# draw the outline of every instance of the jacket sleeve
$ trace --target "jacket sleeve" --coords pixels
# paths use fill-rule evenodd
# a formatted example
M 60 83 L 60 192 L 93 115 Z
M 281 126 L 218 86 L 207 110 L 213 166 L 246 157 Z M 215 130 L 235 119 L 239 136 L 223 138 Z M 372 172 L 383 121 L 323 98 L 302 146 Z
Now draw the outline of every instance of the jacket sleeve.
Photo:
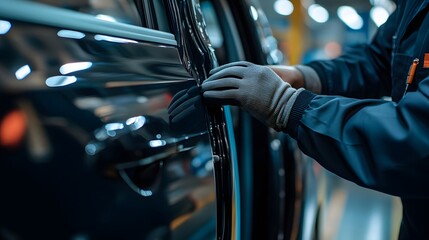
M 315 95 L 308 91 L 302 92 L 297 98 L 292 108 L 286 131 L 297 140 L 300 148 L 304 153 L 315 159 L 327 169 L 340 176 L 363 186 L 386 193 L 406 197 L 429 197 L 429 76 L 420 83 L 416 92 L 407 93 L 399 103 L 374 99 L 364 100 L 342 97 Z
M 333 60 L 316 61 L 305 64 L 315 70 L 321 82 L 322 88 L 322 94 L 332 95 L 333 94 L 358 98 L 378 98 L 382 96 L 389 96 L 391 90 L 390 65 L 394 34 L 396 32 L 399 9 L 391 15 L 386 23 L 381 26 L 373 38 L 370 44 L 361 44 L 353 46 L 346 50 L 344 54 Z

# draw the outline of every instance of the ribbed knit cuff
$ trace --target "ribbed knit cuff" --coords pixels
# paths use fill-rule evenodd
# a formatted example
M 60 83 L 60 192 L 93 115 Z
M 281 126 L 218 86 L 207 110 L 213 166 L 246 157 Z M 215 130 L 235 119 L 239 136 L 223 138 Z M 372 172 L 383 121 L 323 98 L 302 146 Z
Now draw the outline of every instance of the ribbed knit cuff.
M 290 87 L 288 88 L 289 94 L 286 93 L 282 95 L 282 99 L 283 101 L 282 103 L 278 103 L 275 105 L 280 106 L 280 111 L 276 114 L 275 115 L 276 117 L 275 124 L 271 125 L 277 131 L 281 131 L 285 129 L 287 125 L 291 110 L 297 98 L 301 92 L 306 90 L 304 88 L 296 89 Z
M 286 131 L 291 137 L 296 138 L 297 134 L 297 128 L 303 115 L 305 110 L 307 109 L 309 104 L 314 97 L 317 95 L 307 90 L 305 90 L 300 92 L 295 101 L 291 109 L 286 127 Z

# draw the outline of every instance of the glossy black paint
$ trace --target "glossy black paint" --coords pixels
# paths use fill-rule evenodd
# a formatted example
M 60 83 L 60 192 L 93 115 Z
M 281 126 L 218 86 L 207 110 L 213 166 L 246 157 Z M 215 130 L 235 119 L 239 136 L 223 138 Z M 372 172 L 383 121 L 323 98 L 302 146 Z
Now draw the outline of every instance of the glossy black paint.
M 58 32 L 63 29 L 5 19 L 13 25 L 6 35 L 0 35 L 1 98 L 2 102 L 0 119 L 4 119 L 14 109 L 26 115 L 26 135 L 14 146 L 4 145 L 0 146 L 0 184 L 2 191 L 0 225 L 2 236 L 53 239 L 73 238 L 96 239 L 203 239 L 210 238 L 231 239 L 231 183 L 228 141 L 222 108 L 209 109 L 209 116 L 198 92 L 198 86 L 216 62 L 199 26 L 198 8 L 193 1 L 168 2 L 171 18 L 170 23 L 177 26 L 178 47 L 106 36 L 101 38 L 95 34 L 84 32 L 85 38 L 79 39 L 58 37 Z M 87 69 L 64 73 L 58 72 L 66 63 L 91 63 Z M 19 81 L 15 75 L 17 70 L 26 64 L 32 72 Z
M 181 0 L 179 1 L 166 1 L 166 4 L 174 14 L 169 16 L 172 23 L 173 34 L 177 36 L 176 39 L 182 39 L 178 43 L 180 52 L 182 52 L 183 60 L 189 70 L 200 83 L 207 78 L 210 70 L 217 65 L 217 61 L 205 30 L 205 23 L 203 19 L 198 1 L 190 0 Z M 213 107 L 209 107 L 208 111 L 210 135 L 213 148 L 216 184 L 217 208 L 217 239 L 231 239 L 233 232 L 233 223 L 232 219 L 233 211 L 233 205 L 231 161 L 231 156 L 226 126 L 224 117 L 223 108 Z M 189 21 L 193 19 L 196 21 Z

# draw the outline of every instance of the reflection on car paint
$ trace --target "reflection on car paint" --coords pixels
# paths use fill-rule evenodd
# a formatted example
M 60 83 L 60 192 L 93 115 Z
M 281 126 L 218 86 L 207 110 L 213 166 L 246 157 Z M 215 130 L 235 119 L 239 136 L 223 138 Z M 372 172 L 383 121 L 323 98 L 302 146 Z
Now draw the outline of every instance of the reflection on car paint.
M 86 35 L 83 33 L 78 31 L 66 30 L 61 30 L 57 32 L 57 34 L 59 37 L 75 39 L 81 39 L 85 37 Z
M 176 48 L 163 45 L 150 44 L 141 42 L 120 44 L 116 42 L 102 41 L 93 41 L 95 35 L 86 33 L 82 39 L 70 38 L 57 37 L 60 30 L 44 27 L 38 25 L 32 26 L 21 22 L 15 23 L 9 34 L 2 36 L 2 49 L 9 49 L 8 60 L 4 54 L 2 58 L 10 67 L 1 71 L 0 85 L 8 89 L 18 89 L 35 88 L 42 89 L 53 86 L 62 87 L 74 82 L 73 86 L 92 86 L 97 85 L 111 87 L 129 86 L 138 85 L 186 81 L 194 81 L 192 77 L 183 67 Z M 25 83 L 15 82 L 10 81 L 12 75 L 14 79 L 23 78 L 24 73 L 28 73 Z M 76 68 L 78 65 L 67 65 L 72 63 L 78 64 L 80 69 L 67 70 L 63 68 Z M 64 76 L 73 72 L 73 76 L 61 77 L 61 70 Z M 16 71 L 24 66 L 22 71 Z M 31 35 L 31 39 L 25 37 Z M 46 82 L 50 77 L 54 78 Z M 32 70 L 29 74 L 28 69 Z M 15 76 L 16 72 L 20 75 Z
M 107 41 L 95 41 L 94 34 L 61 29 L 11 21 L 13 25 L 8 34 L 0 36 L 0 66 L 1 101 L 0 120 L 14 106 L 24 114 L 28 124 L 23 137 L 18 136 L 14 147 L 0 146 L 0 186 L 3 190 L 0 206 L 0 228 L 22 238 L 50 238 L 59 239 L 81 237 L 88 239 L 133 239 L 137 238 L 188 239 L 201 232 L 214 238 L 216 225 L 215 189 L 210 141 L 207 132 L 205 109 L 194 79 L 182 65 L 177 48 L 149 43 L 122 43 Z M 31 71 L 21 81 L 17 81 L 16 71 L 27 64 Z M 174 104 L 179 109 L 184 105 L 187 111 L 173 111 L 170 106 Z M 11 129 L 12 125 L 6 121 L 7 125 L 4 129 Z
M 47 78 L 45 82 L 48 87 L 61 87 L 73 84 L 74 83 L 76 83 L 77 79 L 75 76 L 54 76 Z
M 108 15 L 102 14 L 97 14 L 95 17 L 101 20 L 112 22 L 119 22 L 113 17 Z
M 0 35 L 4 35 L 8 33 L 11 28 L 12 25 L 11 24 L 9 21 L 1 20 L 0 21 Z
M 15 75 L 17 79 L 17 80 L 21 80 L 28 76 L 31 72 L 31 69 L 29 65 L 25 65 L 21 67 L 15 72 Z
M 106 41 L 116 43 L 137 43 L 137 41 L 129 39 L 122 38 L 98 34 L 94 36 L 94 39 L 98 41 Z
M 254 21 L 257 21 L 259 17 L 259 16 L 258 12 L 254 6 L 250 6 L 250 9 L 251 15 Z
M 61 74 L 65 75 L 73 72 L 85 70 L 90 68 L 93 64 L 92 62 L 75 62 L 73 63 L 68 63 L 61 66 L 59 70 Z

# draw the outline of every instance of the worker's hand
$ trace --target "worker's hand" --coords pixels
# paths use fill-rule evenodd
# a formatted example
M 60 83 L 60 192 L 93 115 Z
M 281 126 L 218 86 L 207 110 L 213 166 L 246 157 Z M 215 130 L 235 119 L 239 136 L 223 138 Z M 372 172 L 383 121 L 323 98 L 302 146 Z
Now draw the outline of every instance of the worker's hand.
M 169 124 L 171 132 L 177 135 L 193 133 L 200 132 L 204 131 L 205 123 L 195 118 L 195 113 L 203 109 L 203 103 L 199 88 L 196 86 L 191 87 L 178 92 L 174 95 L 168 108 L 169 120 Z
M 257 65 L 247 62 L 234 62 L 214 69 L 210 72 L 211 76 L 203 82 L 202 87 L 203 95 L 206 100 L 212 103 L 223 105 L 234 105 L 241 106 L 256 118 L 277 130 L 281 130 L 285 127 L 290 110 L 286 108 L 287 102 L 297 90 L 291 87 L 291 85 L 285 82 L 275 73 L 269 67 Z

